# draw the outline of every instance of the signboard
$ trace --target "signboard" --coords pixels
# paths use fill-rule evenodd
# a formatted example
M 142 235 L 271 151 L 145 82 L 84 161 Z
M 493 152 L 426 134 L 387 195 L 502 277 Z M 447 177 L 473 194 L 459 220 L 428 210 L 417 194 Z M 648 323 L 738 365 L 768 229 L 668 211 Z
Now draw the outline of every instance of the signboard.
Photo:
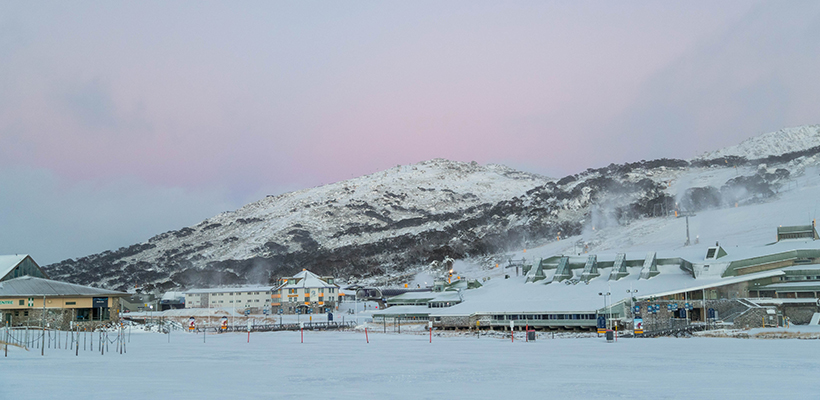
M 34 298 L 30 298 L 32 297 L 28 298 L 28 307 L 33 307 L 34 305 Z
M 189 331 L 194 331 L 195 329 L 195 319 L 194 317 L 190 317 L 189 320 Z
M 220 327 L 223 331 L 227 330 L 228 325 L 228 321 L 227 317 L 223 316 L 221 320 L 221 327 Z
M 94 297 L 92 301 L 92 307 L 95 308 L 103 308 L 108 307 L 108 297 Z
M 245 315 L 247 316 L 250 315 L 250 309 L 245 309 L 244 314 Z
M 643 323 L 642 318 L 635 318 L 633 322 L 633 329 L 635 334 L 643 334 L 644 332 Z
M 715 319 L 716 317 L 716 313 L 714 309 L 713 308 L 709 308 L 707 311 L 708 318 L 711 319 Z
M 12 300 L 0 300 L 0 305 L 13 305 L 14 303 L 14 301 Z
M 597 319 L 597 330 L 599 334 L 605 332 L 606 330 L 606 317 L 604 316 L 598 316 Z
M 333 322 L 333 313 L 329 312 L 328 311 L 327 318 L 328 322 Z

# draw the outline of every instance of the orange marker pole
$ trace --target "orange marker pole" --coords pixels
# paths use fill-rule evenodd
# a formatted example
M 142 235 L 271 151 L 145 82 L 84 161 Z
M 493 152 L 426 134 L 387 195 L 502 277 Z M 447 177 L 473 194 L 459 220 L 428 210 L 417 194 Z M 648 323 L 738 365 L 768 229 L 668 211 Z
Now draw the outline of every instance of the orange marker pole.
M 366 340 L 366 341 L 369 345 L 369 339 L 367 331 L 367 328 L 365 328 Z

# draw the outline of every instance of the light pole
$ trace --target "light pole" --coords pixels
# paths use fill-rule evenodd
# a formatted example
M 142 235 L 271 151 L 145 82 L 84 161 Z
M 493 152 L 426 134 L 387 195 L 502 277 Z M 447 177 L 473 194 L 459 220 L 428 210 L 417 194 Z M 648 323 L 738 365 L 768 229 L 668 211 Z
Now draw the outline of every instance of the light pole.
M 604 307 L 606 310 L 607 306 L 607 297 L 610 296 L 610 292 L 599 292 L 599 296 L 602 296 L 604 300 Z M 610 316 L 608 312 L 606 322 L 606 328 L 609 329 L 609 320 Z M 611 312 L 611 308 L 609 311 Z

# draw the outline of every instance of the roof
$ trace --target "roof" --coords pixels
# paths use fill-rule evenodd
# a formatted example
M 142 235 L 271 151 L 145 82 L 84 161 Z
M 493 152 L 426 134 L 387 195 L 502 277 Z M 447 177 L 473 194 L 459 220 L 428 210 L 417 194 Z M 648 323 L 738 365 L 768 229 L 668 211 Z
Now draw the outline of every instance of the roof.
M 317 275 L 307 270 L 303 270 L 288 280 L 289 281 L 277 289 L 302 288 L 338 288 L 338 285 L 330 284 L 323 280 Z
M 548 279 L 534 283 L 525 283 L 525 276 L 518 276 L 507 279 L 494 279 L 486 282 L 483 287 L 472 290 L 463 291 L 464 302 L 450 307 L 434 309 L 430 311 L 430 316 L 463 316 L 478 313 L 509 312 L 595 312 L 604 306 L 605 297 L 598 293 L 611 293 L 611 305 L 630 298 L 628 293 L 637 290 L 636 298 L 658 297 L 770 277 L 785 275 L 781 270 L 768 271 L 729 278 L 720 278 L 720 276 L 707 276 L 696 279 L 679 267 L 659 265 L 660 274 L 650 279 L 640 279 L 640 267 L 628 267 L 629 275 L 616 281 L 610 281 L 603 277 L 609 276 L 611 268 L 598 269 L 602 276 L 585 283 L 581 281 L 574 284 L 570 281 L 548 283 L 554 275 L 554 270 L 545 271 Z
M 798 290 L 809 291 L 817 291 L 820 287 L 820 281 L 795 281 L 793 282 L 779 283 L 767 285 L 759 289 L 761 290 L 770 289 L 774 289 L 780 291 Z
M 8 274 L 8 273 L 28 256 L 26 253 L 21 255 L 0 255 L 0 278 L 1 278 Z
M 384 309 L 380 309 L 373 312 L 371 316 L 378 317 L 407 316 L 425 316 L 429 315 L 432 309 L 425 306 L 392 306 Z
M 21 277 L 0 282 L 0 297 L 42 296 L 128 296 L 128 293 L 97 288 L 63 282 L 47 279 L 28 276 Z

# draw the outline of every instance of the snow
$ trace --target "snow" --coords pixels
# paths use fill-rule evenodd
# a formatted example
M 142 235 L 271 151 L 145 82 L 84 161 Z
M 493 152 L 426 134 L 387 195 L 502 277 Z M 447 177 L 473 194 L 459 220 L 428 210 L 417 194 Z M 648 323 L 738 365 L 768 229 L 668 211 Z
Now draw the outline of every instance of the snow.
M 535 248 L 522 249 L 496 258 L 455 261 L 454 270 L 465 279 L 478 279 L 485 287 L 463 291 L 464 303 L 448 308 L 431 310 L 431 315 L 469 315 L 476 312 L 509 311 L 591 311 L 601 308 L 603 304 L 598 292 L 613 292 L 612 303 L 627 298 L 627 290 L 638 290 L 637 297 L 657 296 L 678 292 L 682 289 L 698 290 L 716 285 L 783 274 L 781 270 L 746 275 L 736 278 L 719 278 L 730 261 L 800 249 L 819 249 L 820 241 L 802 240 L 785 240 L 775 243 L 777 227 L 785 225 L 808 225 L 816 218 L 820 195 L 820 169 L 815 165 L 792 177 L 791 187 L 780 191 L 776 200 L 764 203 L 702 211 L 688 218 L 691 241 L 699 236 L 700 244 L 684 246 L 686 235 L 686 219 L 670 217 L 647 218 L 624 225 L 608 225 Z M 545 270 L 547 280 L 527 284 L 523 275 L 516 277 L 514 268 L 504 268 L 507 259 L 524 260 L 535 265 L 542 259 L 560 255 L 573 256 L 575 262 L 582 262 L 589 255 L 578 252 L 577 242 L 589 244 L 589 254 L 596 254 L 599 261 L 613 261 L 617 253 L 626 253 L 628 259 L 643 258 L 647 252 L 657 252 L 659 258 L 681 257 L 693 263 L 697 279 L 675 266 L 658 266 L 661 274 L 648 280 L 639 279 L 640 267 L 628 267 L 630 275 L 617 281 L 607 281 L 611 268 L 599 268 L 600 276 L 585 284 L 544 283 L 551 279 L 556 270 Z M 701 169 L 696 168 L 683 171 L 674 171 L 661 178 L 671 180 L 670 191 L 674 192 L 676 183 L 682 181 L 709 184 L 726 180 L 737 174 L 752 173 L 748 171 Z M 717 260 L 705 260 L 706 250 L 717 242 L 726 250 L 727 255 Z M 425 269 L 414 281 L 428 281 L 434 273 Z M 804 270 L 820 266 L 798 266 L 791 268 Z M 711 265 L 708 271 L 703 268 L 704 263 Z M 511 275 L 511 279 L 504 279 L 504 275 Z M 574 270 L 577 277 L 581 270 Z
M 419 208 L 437 214 L 452 210 L 455 202 L 459 208 L 488 203 L 492 203 L 522 195 L 528 190 L 552 180 L 546 177 L 522 172 L 500 165 L 482 165 L 436 159 L 412 165 L 400 166 L 384 171 L 340 182 L 266 198 L 247 205 L 233 212 L 223 213 L 200 223 L 197 227 L 218 224 L 222 225 L 211 229 L 200 229 L 183 238 L 172 237 L 150 241 L 158 247 L 142 252 L 128 260 L 153 260 L 160 257 L 168 250 L 189 242 L 193 246 L 206 242 L 220 243 L 200 253 L 208 260 L 247 259 L 257 255 L 258 248 L 272 239 L 283 245 L 291 240 L 285 234 L 297 224 L 311 232 L 312 236 L 326 248 L 331 248 L 377 241 L 384 237 L 379 233 L 363 233 L 352 238 L 348 235 L 334 236 L 338 229 L 350 223 L 383 225 L 377 218 L 365 216 L 355 207 L 366 204 L 390 210 L 390 218 L 397 220 L 419 217 Z M 425 225 L 391 231 L 391 235 L 414 234 L 431 228 Z M 238 219 L 255 220 L 251 223 L 237 224 Z M 232 236 L 239 237 L 238 241 L 225 241 Z M 430 182 L 436 182 L 432 188 Z
M 767 157 L 773 155 L 779 155 L 792 152 L 809 149 L 813 147 L 820 146 L 820 125 L 807 125 L 791 128 L 786 128 L 773 132 L 767 133 L 748 139 L 737 145 L 728 147 L 718 150 L 705 153 L 697 158 L 702 159 L 711 159 L 729 156 L 740 156 L 749 159 L 758 159 Z
M 623 339 L 611 344 L 597 337 L 563 339 L 542 335 L 534 342 L 524 342 L 520 334 L 513 343 L 504 335 L 445 337 L 435 334 L 431 344 L 426 333 L 406 334 L 368 332 L 369 344 L 363 332 L 304 332 L 304 343 L 300 343 L 300 332 L 252 333 L 248 344 L 246 333 L 211 334 L 203 344 L 202 336 L 174 331 L 169 340 L 166 334 L 132 332 L 126 354 L 108 353 L 91 352 L 47 349 L 43 358 L 39 352 L 10 347 L 8 358 L 0 361 L 0 384 L 3 399 L 52 398 L 58 393 L 61 399 L 164 398 L 207 399 L 385 398 L 406 399 L 547 397 L 554 398 L 710 398 L 731 399 L 764 398 L 813 398 L 820 389 L 820 350 L 812 340 L 749 340 L 718 338 L 693 338 Z

